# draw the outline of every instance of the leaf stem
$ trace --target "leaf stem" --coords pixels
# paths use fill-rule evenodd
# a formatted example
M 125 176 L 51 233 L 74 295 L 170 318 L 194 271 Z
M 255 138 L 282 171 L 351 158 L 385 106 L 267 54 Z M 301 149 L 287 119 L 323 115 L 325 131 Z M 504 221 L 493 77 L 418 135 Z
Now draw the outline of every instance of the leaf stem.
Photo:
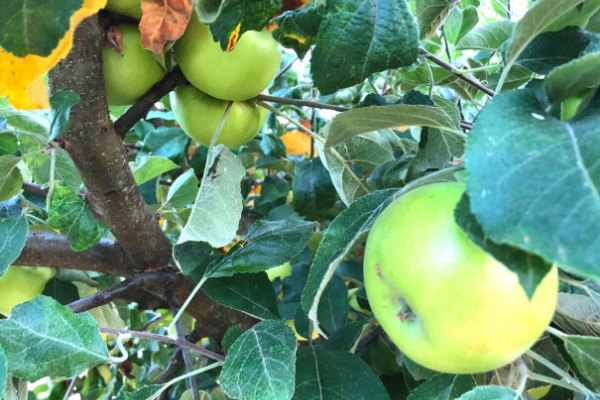
M 205 372 L 210 370 L 224 365 L 224 362 L 216 362 L 198 370 L 187 373 L 176 378 L 170 381 L 165 384 L 154 394 L 146 400 L 155 400 L 166 390 L 171 386 L 176 383 L 182 381 L 191 377 Z
M 579 391 L 593 398 L 594 394 L 588 389 L 578 381 L 572 377 L 566 372 L 551 362 L 531 350 L 529 350 L 524 353 L 525 354 L 548 368 L 563 378 L 567 382 L 575 387 Z M 561 332 L 562 336 L 558 336 L 562 338 L 567 336 Z M 555 329 L 550 327 L 546 329 Z
M 55 188 L 55 183 L 56 185 L 55 178 L 56 161 L 57 153 L 57 146 L 53 144 L 54 148 L 52 150 L 51 154 L 51 158 L 50 175 L 48 195 L 46 199 L 46 209 L 49 211 L 51 207 L 52 199 Z
M 489 66 L 467 69 L 457 69 L 456 74 L 463 74 L 475 72 L 484 71 L 492 69 L 501 68 L 501 65 L 489 65 Z
M 429 78 L 428 95 L 429 98 L 431 98 L 433 93 L 434 79 L 433 73 L 431 67 L 424 56 L 420 54 L 420 57 L 422 61 L 425 65 L 427 69 Z
M 208 278 L 205 275 L 198 283 L 194 289 L 188 297 L 178 312 L 174 317 L 171 323 L 168 328 L 169 336 L 173 337 L 177 337 L 176 326 L 177 320 L 179 320 L 191 302 L 202 286 Z

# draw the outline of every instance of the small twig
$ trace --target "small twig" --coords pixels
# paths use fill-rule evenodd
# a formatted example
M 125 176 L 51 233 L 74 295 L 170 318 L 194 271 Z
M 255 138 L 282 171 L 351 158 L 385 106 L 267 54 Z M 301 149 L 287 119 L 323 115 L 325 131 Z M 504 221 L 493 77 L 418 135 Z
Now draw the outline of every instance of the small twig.
M 472 129 L 472 124 L 469 123 L 465 121 L 461 121 L 460 123 L 460 127 L 465 129 L 469 129 L 468 130 Z
M 100 333 L 113 334 L 119 334 L 128 335 L 131 337 L 148 340 L 163 342 L 179 346 L 199 353 L 209 358 L 220 361 L 224 361 L 225 357 L 204 348 L 188 342 L 179 338 L 175 339 L 162 335 L 119 329 L 99 327 Z
M 474 78 L 468 75 L 458 72 L 459 70 L 452 65 L 442 60 L 421 47 L 420 46 L 419 50 L 421 54 L 431 61 L 464 81 L 480 90 L 492 98 L 495 92 L 485 86 L 480 82 Z
M 155 317 L 149 321 L 138 330 L 141 332 L 142 332 L 149 328 L 151 325 L 165 318 L 170 314 L 168 313 L 164 313 L 166 314 L 160 314 Z
M 180 306 L 172 286 L 169 286 L 165 292 L 165 297 L 170 304 L 173 315 L 177 315 Z M 190 354 L 190 350 L 186 348 L 182 348 L 182 354 L 185 366 L 188 373 L 194 372 L 194 366 Z M 190 388 L 192 391 L 193 400 L 200 400 L 198 389 L 198 382 L 196 376 L 190 376 L 189 378 Z M 176 324 L 176 329 L 179 339 L 185 340 L 185 335 L 181 319 L 179 319 Z
M 274 78 L 273 81 L 273 87 L 277 81 L 289 70 L 298 59 L 296 56 L 291 62 L 282 69 L 280 71 Z
M 341 112 L 347 111 L 350 109 L 346 107 L 325 104 L 316 102 L 310 100 L 306 100 L 283 98 L 266 95 L 261 94 L 253 98 L 252 100 L 257 101 L 272 102 L 280 104 L 296 105 L 302 107 L 310 107 L 314 108 L 331 110 Z
M 316 113 L 316 108 L 312 108 L 311 121 L 311 130 L 314 129 L 316 134 L 318 130 L 319 129 L 315 129 Z M 314 152 L 315 148 L 314 144 L 314 139 L 311 135 L 310 157 L 311 161 L 314 157 Z M 312 98 L 313 102 L 317 97 L 317 91 L 316 87 L 311 89 Z
M 178 66 L 177 66 L 160 81 L 156 84 L 145 94 L 114 123 L 114 128 L 117 134 L 123 139 L 126 134 L 138 121 L 142 119 L 159 100 L 178 86 L 187 82 L 187 80 Z
M 64 397 L 64 400 L 68 400 L 72 393 L 78 380 L 79 380 L 79 376 L 76 376 L 71 379 L 68 387 Z
M 370 332 L 360 341 L 355 350 L 354 354 L 358 354 L 362 349 L 374 340 L 380 335 L 383 333 L 383 329 L 380 325 L 376 327 Z
M 509 22 L 511 19 L 511 0 L 507 0 L 507 18 Z
M 150 272 L 134 276 L 116 284 L 109 288 L 84 298 L 71 303 L 67 306 L 75 313 L 80 313 L 105 305 L 118 298 L 130 292 L 152 284 L 158 284 L 163 285 L 176 283 L 183 277 L 179 274 L 163 272 Z
M 48 196 L 47 192 L 42 189 L 41 190 L 41 185 L 36 184 L 32 183 L 24 182 L 22 186 L 23 189 L 30 192 L 38 194 L 44 196 Z
M 172 379 L 183 358 L 182 348 L 178 347 L 175 353 L 171 359 L 166 370 L 163 373 L 156 383 L 159 384 L 163 384 L 167 382 Z M 198 342 L 202 338 L 198 330 L 195 329 L 187 335 L 185 339 L 187 342 L 194 343 Z
M 449 63 L 453 62 L 452 61 L 452 57 L 450 52 L 449 45 L 444 31 L 444 27 L 442 24 L 441 31 L 441 36 L 444 44 L 445 50 L 448 60 Z
M 371 88 L 375 94 L 379 94 L 379 92 L 373 83 L 374 82 L 371 82 L 368 78 L 367 80 Z
M 387 82 L 390 76 L 392 75 L 392 70 L 388 70 L 387 73 L 387 77 L 388 79 L 385 80 L 381 93 L 381 95 L 385 95 L 386 92 L 388 88 L 388 82 Z

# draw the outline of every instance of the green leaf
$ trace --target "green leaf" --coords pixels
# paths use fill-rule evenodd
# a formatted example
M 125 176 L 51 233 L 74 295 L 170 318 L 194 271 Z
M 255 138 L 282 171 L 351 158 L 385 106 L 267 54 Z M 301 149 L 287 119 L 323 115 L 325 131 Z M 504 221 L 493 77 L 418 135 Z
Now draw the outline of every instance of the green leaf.
M 48 224 L 67 237 L 71 249 L 75 251 L 83 251 L 88 249 L 99 241 L 109 229 L 107 226 L 96 220 L 81 198 L 75 194 L 69 189 L 56 184 L 48 212 Z
M 222 8 L 223 4 L 225 0 L 193 0 L 194 9 L 200 21 L 206 24 L 210 24 L 214 22 L 217 18 Z
M 284 179 L 277 176 L 267 176 L 263 182 L 261 189 L 260 197 L 254 201 L 256 211 L 263 215 L 268 215 L 271 210 L 286 203 L 287 196 L 290 190 L 290 184 Z
M 11 154 L 6 155 L 0 156 L 0 171 L 3 171 L 0 175 L 0 201 L 5 201 L 10 199 L 17 195 L 20 191 L 23 183 L 23 178 L 21 173 L 17 166 L 17 165 L 24 157 L 18 157 Z
M 323 95 L 329 95 L 340 89 L 361 83 L 373 73 L 413 64 L 418 54 L 418 38 L 417 29 L 409 8 L 404 0 L 393 0 L 382 2 L 375 0 L 333 0 L 326 3 L 323 19 L 317 36 L 316 47 L 312 52 L 311 71 L 315 85 Z
M 498 386 L 492 385 L 487 386 L 479 386 L 468 392 L 459 397 L 458 400 L 523 400 L 523 397 L 513 390 L 507 387 Z
M 510 70 L 504 81 L 503 88 L 505 90 L 517 89 L 529 81 L 533 78 L 533 72 L 527 68 L 516 63 Z M 501 71 L 495 72 L 489 76 L 487 85 L 490 89 L 495 90 L 497 86 L 502 75 Z
M 343 280 L 337 276 L 333 276 L 327 285 L 321 297 L 318 309 L 319 323 L 331 335 L 344 327 L 345 322 L 348 317 L 349 308 L 348 299 L 348 290 Z
M 485 232 L 494 242 L 508 244 L 539 255 L 547 261 L 558 263 L 562 268 L 586 277 L 600 277 L 600 252 L 596 242 L 600 234 L 600 197 L 597 186 L 600 178 L 596 160 L 600 150 L 600 113 L 596 111 L 582 114 L 567 123 L 557 120 L 543 110 L 532 90 L 521 90 L 498 94 L 480 112 L 469 135 L 465 158 L 468 173 L 467 190 L 471 200 L 471 209 Z
M 26 0 L 22 1 L 2 0 L 0 4 L 1 13 L 0 18 L 0 46 L 17 57 L 24 57 L 30 54 L 46 57 L 56 48 L 60 40 L 70 27 L 70 18 L 83 4 L 83 0 L 65 0 L 57 4 L 43 0 Z
M 564 341 L 567 352 L 569 353 L 576 365 L 580 373 L 588 380 L 597 386 L 600 385 L 600 338 L 587 337 L 583 336 L 567 336 L 565 337 L 561 337 Z
M 341 329 L 336 331 L 324 344 L 325 348 L 332 351 L 345 351 L 353 353 L 365 331 L 369 326 L 369 319 L 362 319 L 350 323 Z
M 503 244 L 499 244 L 495 243 L 488 238 L 473 214 L 470 212 L 470 201 L 468 196 L 465 192 L 454 210 L 456 222 L 476 245 L 489 254 L 518 276 L 519 283 L 523 288 L 528 298 L 532 299 L 536 289 L 548 272 L 552 269 L 552 265 L 539 256 L 529 253 L 518 248 Z
M 413 378 L 418 381 L 431 379 L 439 374 L 438 372 L 429 369 L 418 364 L 409 358 L 403 353 L 402 361 L 403 365 Z
M 290 261 L 306 247 L 312 236 L 315 225 L 311 222 L 305 222 L 295 217 L 289 217 L 285 219 L 274 221 L 259 220 L 252 225 L 247 233 L 243 247 L 235 249 L 231 249 L 220 263 L 220 265 L 211 272 L 211 276 L 226 276 L 236 273 L 252 273 L 264 271 Z
M 563 331 L 570 334 L 575 334 L 600 337 L 600 305 L 592 298 L 585 295 L 573 294 L 559 292 L 556 311 L 552 321 Z
M 374 106 L 351 109 L 334 117 L 325 146 L 330 147 L 343 142 L 359 134 L 402 126 L 421 126 L 456 132 L 456 127 L 454 122 L 441 108 L 422 105 L 413 105 L 402 104 L 398 105 Z
M 192 203 L 195 199 L 199 190 L 198 185 L 198 180 L 193 169 L 190 169 L 175 180 L 169 189 L 165 203 L 169 203 L 175 207 L 184 207 Z
M 333 149 L 338 152 L 342 159 L 338 158 L 331 149 L 326 149 L 321 142 L 314 142 L 321 160 L 329 172 L 334 186 L 343 202 L 348 205 L 360 197 L 371 192 L 371 189 L 366 182 L 366 176 L 374 171 L 377 166 L 383 163 L 394 159 L 392 148 L 387 140 L 378 132 L 370 132 L 352 137 L 347 143 L 336 145 Z M 320 130 L 321 137 L 327 138 L 329 134 L 329 124 Z
M 433 84 L 439 86 L 444 86 L 457 80 L 458 78 L 453 74 L 440 67 L 434 66 L 432 65 L 428 68 L 424 63 L 414 69 L 411 67 L 403 69 L 399 69 L 396 73 L 395 78 L 396 83 L 400 84 L 403 92 L 421 86 L 428 86 L 430 82 L 429 70 L 430 69 L 433 76 Z
M 555 68 L 579 57 L 596 35 L 590 33 L 577 27 L 570 26 L 560 31 L 543 33 L 538 36 L 532 41 L 528 45 L 518 57 L 516 63 L 528 68 L 538 74 L 546 75 Z
M 240 183 L 245 174 L 245 170 L 238 158 L 223 145 L 218 145 L 210 151 L 207 162 L 210 166 L 201 183 L 191 215 L 179 239 L 179 243 L 190 241 L 204 241 L 216 248 L 229 244 L 235 236 L 243 208 Z
M 17 150 L 18 146 L 18 141 L 16 136 L 12 133 L 8 131 L 2 131 L 2 129 L 0 126 L 0 156 L 8 154 L 13 154 Z
M 123 389 L 115 399 L 116 400 L 147 400 L 151 396 L 157 392 L 163 385 L 148 385 L 138 390 L 133 392 L 128 392 Z
M 324 5 L 301 8 L 286 12 L 272 21 L 277 27 L 272 33 L 274 38 L 287 48 L 292 48 L 297 54 L 299 58 L 303 59 L 311 46 L 315 44 L 319 28 L 322 22 Z
M 454 7 L 444 24 L 444 33 L 447 39 L 450 43 L 455 44 L 461 40 L 466 35 L 473 30 L 479 21 L 479 18 L 477 8 L 473 6 L 470 6 L 463 10 L 459 7 Z
M 428 400 L 432 399 L 441 400 L 451 400 L 456 399 L 460 396 L 476 387 L 476 383 L 472 375 L 460 375 L 440 374 L 424 382 L 413 391 L 412 391 L 407 400 Z
M 0 202 L 0 277 L 5 273 L 8 268 L 19 256 L 26 242 L 29 225 L 25 216 L 22 211 L 20 201 L 16 198 L 17 206 L 11 206 L 12 201 Z
M 225 277 L 210 279 L 205 282 L 202 288 L 207 295 L 221 305 L 240 311 L 259 319 L 280 319 L 277 304 L 276 296 L 272 285 L 266 273 L 262 272 L 253 274 L 236 274 L 231 277 Z
M 296 368 L 296 388 L 295 397 L 299 399 L 311 399 L 334 400 L 338 399 L 353 400 L 391 400 L 378 377 L 361 358 L 347 352 L 339 351 L 331 351 L 319 346 L 309 346 L 299 350 Z
M 317 216 L 329 210 L 335 203 L 337 197 L 335 188 L 331 180 L 329 173 L 322 163 L 320 157 L 315 159 L 302 161 L 295 166 L 294 172 L 295 174 L 292 182 L 293 200 L 293 205 L 294 209 L 300 216 Z
M 130 166 L 132 170 L 134 178 L 137 184 L 140 185 L 164 173 L 177 168 L 180 167 L 169 159 L 157 156 L 149 156 L 137 160 L 132 163 L 130 161 Z
M 427 129 L 423 129 L 421 133 L 421 139 L 419 145 L 419 150 L 411 165 L 411 171 L 417 171 L 436 170 L 443 169 L 449 166 L 448 162 L 459 159 L 463 155 L 465 146 L 464 139 L 446 131 L 431 128 Z
M 367 179 L 367 183 L 378 190 L 403 187 L 405 185 L 404 180 L 407 170 L 415 158 L 414 154 L 408 153 L 399 158 L 385 162 L 379 165 Z
M 459 0 L 416 0 L 416 14 L 421 40 L 427 39 L 436 34 L 438 30 L 443 23 L 450 12 Z
M 511 41 L 509 42 L 504 59 L 506 66 L 505 72 L 511 68 L 521 54 L 531 42 L 537 36 L 554 21 L 584 1 L 582 0 L 540 0 L 534 4 L 532 8 L 519 20 L 514 29 Z
M 54 173 L 55 181 L 60 183 L 77 193 L 81 189 L 82 181 L 78 171 L 68 153 L 62 149 L 54 149 L 53 152 L 57 150 L 56 159 L 56 163 Z M 24 161 L 32 175 L 34 180 L 39 183 L 46 183 L 50 181 L 51 163 L 51 153 L 37 154 L 25 158 Z M 42 149 L 39 143 L 27 140 L 25 135 L 19 135 L 20 148 L 23 152 L 38 151 Z
M 318 319 L 318 306 L 324 291 L 335 270 L 339 264 L 354 245 L 366 239 L 367 234 L 375 220 L 387 205 L 393 200 L 396 189 L 389 189 L 384 191 L 378 191 L 360 198 L 354 202 L 331 222 L 318 249 L 312 264 L 305 288 L 302 294 L 302 307 L 316 326 Z
M 468 50 L 466 49 L 496 51 L 500 49 L 503 43 L 511 37 L 515 25 L 512 21 L 504 21 L 494 21 L 474 29 L 468 33 L 457 43 L 456 50 Z
M 368 355 L 369 362 L 374 371 L 379 375 L 398 375 L 402 370 L 398 362 L 398 357 L 394 350 L 383 341 L 381 337 L 377 337 L 375 341 L 370 348 Z
M 189 275 L 198 282 L 203 277 L 207 267 L 216 257 L 212 255 L 213 250 L 211 246 L 203 242 L 198 242 L 191 241 L 177 244 L 173 247 L 173 257 L 184 274 Z
M 559 18 L 552 22 L 543 32 L 559 31 L 569 26 L 585 27 L 586 30 L 593 32 L 590 28 L 594 28 L 588 22 L 592 17 L 600 8 L 600 0 L 587 0 L 577 7 L 573 8 L 568 12 L 564 14 Z
M 10 318 L 0 321 L 0 345 L 5 351 L 8 360 L 9 372 L 15 376 L 28 381 L 34 381 L 46 377 L 57 378 L 75 376 L 94 366 L 108 363 L 112 361 L 94 319 L 87 313 L 73 314 L 70 309 L 45 296 L 38 295 L 35 299 L 18 305 L 13 310 Z
M 137 158 L 138 160 L 149 155 L 157 156 L 174 160 L 183 155 L 189 138 L 182 129 L 178 128 L 160 127 L 151 131 L 145 136 L 142 148 L 138 154 Z
M 48 143 L 61 135 L 67 130 L 69 123 L 69 117 L 71 108 L 80 102 L 80 96 L 76 93 L 68 91 L 60 91 L 53 94 L 50 98 L 50 105 L 52 110 L 51 115 L 50 135 L 48 138 Z
M 272 133 L 265 133 L 262 135 L 262 139 L 260 143 L 260 146 L 266 156 L 269 156 L 277 158 L 281 158 L 287 156 L 285 144 L 283 142 L 276 134 Z
M 223 337 L 222 342 L 223 351 L 227 354 L 232 344 L 245 332 L 243 328 L 239 324 L 233 326 L 227 330 Z
M 556 104 L 573 95 L 585 89 L 598 85 L 600 82 L 600 70 L 598 66 L 600 62 L 600 52 L 594 52 L 585 55 L 578 59 L 573 60 L 552 70 L 545 79 L 545 88 L 550 104 Z
M 260 31 L 264 28 L 266 24 L 281 7 L 281 3 L 277 0 L 229 0 L 224 2 L 214 22 L 209 27 L 213 38 L 215 42 L 219 42 L 223 51 L 231 51 L 236 42 L 241 38 L 244 33 L 250 30 Z
M 280 400 L 290 400 L 294 392 L 294 378 L 296 374 L 296 356 L 297 342 L 293 330 L 282 321 L 263 321 L 241 335 L 234 343 L 230 349 L 220 376 L 220 382 L 223 390 L 229 397 L 247 400 L 261 400 L 265 399 Z
M 7 360 L 6 355 L 1 346 L 0 349 L 0 394 L 4 394 L 7 378 Z

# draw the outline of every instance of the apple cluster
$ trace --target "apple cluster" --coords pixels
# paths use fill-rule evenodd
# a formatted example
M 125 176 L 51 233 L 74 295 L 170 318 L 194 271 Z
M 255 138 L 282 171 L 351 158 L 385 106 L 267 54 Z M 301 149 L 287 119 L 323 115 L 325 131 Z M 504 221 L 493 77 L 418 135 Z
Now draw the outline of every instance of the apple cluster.
M 185 32 L 173 47 L 175 59 L 189 83 L 177 87 L 170 97 L 172 111 L 184 131 L 197 142 L 205 146 L 209 145 L 230 101 L 234 102 L 216 143 L 232 149 L 248 142 L 261 130 L 269 112 L 251 100 L 266 89 L 277 72 L 281 59 L 281 52 L 278 44 L 267 30 L 244 32 L 232 51 L 223 51 L 218 42 L 214 41 L 209 29 L 194 13 L 191 17 Z M 103 65 L 108 102 L 112 106 L 126 106 L 134 103 L 165 76 L 165 72 L 156 61 L 152 52 L 143 49 L 140 44 L 140 33 L 136 25 L 122 24 L 117 27 L 121 31 L 123 46 L 122 55 L 105 44 L 103 54 Z M 139 19 L 141 15 L 140 0 L 121 1 L 109 0 L 106 9 Z

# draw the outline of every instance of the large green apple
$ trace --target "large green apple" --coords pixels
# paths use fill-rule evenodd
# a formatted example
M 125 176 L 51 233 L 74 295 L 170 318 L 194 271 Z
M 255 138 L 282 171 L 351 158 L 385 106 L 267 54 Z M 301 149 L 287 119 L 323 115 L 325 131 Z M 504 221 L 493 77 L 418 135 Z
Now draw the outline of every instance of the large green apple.
M 122 35 L 123 47 L 123 57 L 107 45 L 103 44 L 103 69 L 108 100 L 108 104 L 112 106 L 124 106 L 133 104 L 153 86 L 164 77 L 165 73 L 155 60 L 152 52 L 143 49 L 140 44 L 140 31 L 135 25 L 127 24 L 118 25 Z
M 140 20 L 143 15 L 140 0 L 107 0 L 105 8 L 106 9 L 113 12 L 131 17 L 132 18 Z
M 0 279 L 0 313 L 9 316 L 14 306 L 32 299 L 37 295 L 42 293 L 47 283 L 54 276 L 54 270 L 49 268 L 41 267 L 24 267 L 10 266 Z
M 454 208 L 464 192 L 464 185 L 457 183 L 439 183 L 421 187 L 406 193 L 386 208 L 375 222 L 368 238 L 365 252 L 364 273 L 365 285 L 371 308 L 381 325 L 400 350 L 417 363 L 430 369 L 446 373 L 461 374 L 485 372 L 510 363 L 536 342 L 550 322 L 556 306 L 558 283 L 557 267 L 553 267 L 538 287 L 531 301 L 529 301 L 515 274 L 475 245 L 454 221 Z
M 215 132 L 222 119 L 229 102 L 214 98 L 190 85 L 182 85 L 177 87 L 175 91 L 171 93 L 171 106 L 177 121 L 188 135 L 202 145 L 209 146 Z M 234 102 L 231 108 L 224 125 L 218 137 L 217 144 L 224 144 L 227 148 L 232 149 L 247 143 L 260 131 L 268 116 L 268 111 L 251 100 L 242 102 Z
M 244 101 L 253 98 L 267 88 L 278 70 L 281 58 L 278 44 L 266 30 L 244 32 L 232 52 L 224 52 L 218 43 L 214 41 L 207 26 L 200 22 L 194 13 L 184 34 L 176 43 L 174 49 L 177 61 L 187 79 L 195 86 L 209 95 L 224 100 Z

